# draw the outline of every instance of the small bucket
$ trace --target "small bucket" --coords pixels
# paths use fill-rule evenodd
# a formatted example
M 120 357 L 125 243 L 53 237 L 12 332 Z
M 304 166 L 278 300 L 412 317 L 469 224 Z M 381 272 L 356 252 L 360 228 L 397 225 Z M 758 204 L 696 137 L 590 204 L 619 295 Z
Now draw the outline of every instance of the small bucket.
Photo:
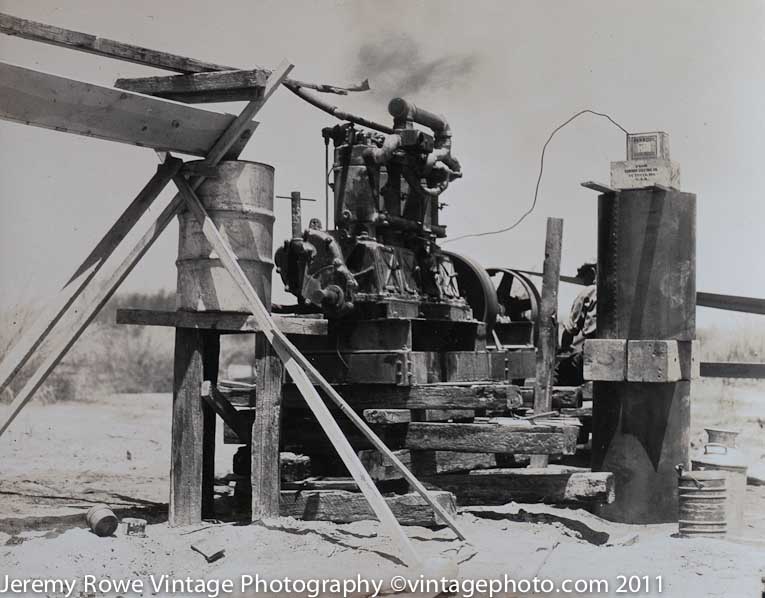
M 739 432 L 729 430 L 714 428 L 705 428 L 708 438 L 708 443 L 713 444 L 719 444 L 729 448 L 736 448 L 736 439 L 739 434 Z
M 92 532 L 101 537 L 111 536 L 116 531 L 118 524 L 118 520 L 115 514 L 107 505 L 101 504 L 93 506 L 89 509 L 86 515 L 86 521 Z
M 724 537 L 727 530 L 726 517 L 726 477 L 718 471 L 695 471 L 681 473 L 678 486 L 679 512 L 678 522 L 680 535 L 686 537 Z

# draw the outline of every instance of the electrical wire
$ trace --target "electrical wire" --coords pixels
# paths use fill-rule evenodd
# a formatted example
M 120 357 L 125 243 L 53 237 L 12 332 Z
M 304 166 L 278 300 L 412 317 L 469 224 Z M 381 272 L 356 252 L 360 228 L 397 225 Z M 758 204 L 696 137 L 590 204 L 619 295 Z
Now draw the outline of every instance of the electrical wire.
M 580 116 L 588 113 L 605 118 L 628 135 L 629 133 L 623 126 L 613 119 L 610 115 L 589 109 L 585 109 L 576 113 L 554 129 L 544 144 L 541 152 L 539 173 L 537 179 L 532 203 L 528 210 L 521 215 L 514 223 L 506 227 L 496 230 L 461 235 L 450 239 L 444 240 L 441 244 L 452 242 L 467 238 L 488 236 L 507 232 L 515 228 L 523 222 L 534 210 L 537 204 L 539 191 L 544 169 L 544 162 L 546 150 L 548 145 L 556 134 L 560 130 Z

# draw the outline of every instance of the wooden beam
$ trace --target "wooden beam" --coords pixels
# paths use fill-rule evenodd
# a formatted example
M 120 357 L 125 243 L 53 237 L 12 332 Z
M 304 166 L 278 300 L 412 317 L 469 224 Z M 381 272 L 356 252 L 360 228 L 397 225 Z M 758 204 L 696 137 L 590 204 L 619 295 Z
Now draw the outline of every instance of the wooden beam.
M 557 386 L 552 388 L 551 399 L 553 408 L 558 409 L 564 407 L 574 407 L 578 405 L 582 392 L 582 387 L 576 386 Z M 533 408 L 534 388 L 525 386 L 519 388 L 523 403 L 522 406 Z
M 254 333 L 259 331 L 256 319 L 250 313 L 226 312 L 194 312 L 181 310 L 175 311 L 136 309 L 117 309 L 116 324 L 194 328 L 216 330 L 222 332 L 241 333 Z M 293 335 L 327 335 L 328 325 L 327 319 L 273 315 L 273 319 L 276 325 L 283 333 Z
M 250 431 L 244 420 L 240 418 L 235 407 L 229 401 L 223 393 L 211 381 L 207 380 L 202 383 L 201 390 L 201 397 L 214 409 L 217 414 L 230 429 L 235 433 L 241 444 L 250 444 Z
M 592 472 L 585 469 L 554 465 L 549 465 L 545 468 L 523 468 L 476 470 L 467 475 L 443 475 L 430 477 L 426 481 L 430 487 L 446 490 L 454 493 L 460 506 L 475 505 L 502 505 L 512 501 L 523 502 L 567 503 L 592 502 L 610 503 L 614 501 L 615 489 L 613 474 L 609 472 Z
M 191 73 L 209 71 L 232 70 L 234 68 L 196 60 L 173 54 L 124 43 L 88 34 L 65 29 L 0 13 L 0 32 L 26 39 L 50 44 L 70 49 L 151 67 L 184 73 Z
M 765 314 L 765 299 L 712 293 L 702 292 L 697 292 L 696 306 L 724 310 L 758 314 Z
M 251 432 L 251 478 L 252 494 L 251 513 L 253 522 L 279 516 L 280 468 L 280 443 L 283 366 L 277 354 L 262 333 L 257 333 L 255 338 L 256 396 L 256 410 Z
M 417 451 L 418 455 L 417 464 L 418 469 L 414 470 L 417 476 L 466 471 L 482 468 L 496 467 L 496 456 L 492 453 L 463 453 L 452 451 Z M 362 463 L 376 481 L 383 481 L 404 479 L 402 475 L 385 456 L 375 450 L 364 449 L 357 452 Z M 413 452 L 408 449 L 394 450 L 394 454 L 411 469 Z
M 55 338 L 51 339 L 45 355 L 37 369 L 28 379 L 7 410 L 4 418 L 0 424 L 0 436 L 1 436 L 78 339 L 90 323 L 176 215 L 184 201 L 178 193 L 162 211 L 155 221 L 138 241 L 123 260 L 112 272 L 96 282 L 95 288 L 90 288 L 69 308 L 70 316 L 69 320 L 59 325 L 61 329 Z M 263 98 L 249 104 L 245 110 L 248 118 L 237 118 L 216 142 L 204 162 L 208 165 L 216 165 L 241 138 L 248 127 L 249 121 L 291 70 L 292 65 L 285 65 L 276 71 L 270 78 Z M 192 180 L 190 184 L 192 188 L 198 187 L 205 178 L 199 177 Z
M 163 164 L 158 168 L 157 172 L 142 189 L 70 278 L 66 284 L 53 298 L 46 309 L 34 323 L 13 345 L 0 364 L 0 393 L 8 386 L 65 313 L 101 268 L 119 244 L 132 229 L 181 166 L 183 162 L 174 159 Z
M 547 222 L 541 298 L 537 324 L 539 332 L 536 360 L 536 370 L 533 408 L 535 413 L 549 412 L 552 407 L 552 388 L 558 342 L 558 329 L 557 312 L 560 269 L 562 250 L 563 219 L 548 218 Z M 545 467 L 548 462 L 547 454 L 531 455 L 531 467 Z
M 165 151 L 173 151 L 199 156 L 207 156 L 221 134 L 236 120 L 233 115 L 208 111 L 186 105 L 74 80 L 0 62 L 0 118 L 39 127 Z M 237 131 L 237 138 L 242 135 L 251 136 L 257 125 L 249 117 L 245 127 Z
M 134 92 L 187 103 L 223 102 L 232 101 L 247 101 L 257 99 L 262 95 L 264 86 L 270 72 L 262 69 L 254 69 L 188 74 L 169 76 L 119 79 L 115 82 L 114 87 Z
M 366 408 L 379 408 L 382 404 L 388 408 L 419 409 L 455 409 L 464 408 L 500 411 L 519 407 L 523 404 L 519 387 L 507 384 L 494 384 L 490 383 L 480 384 L 451 384 L 440 383 L 401 387 L 377 384 L 357 385 L 337 385 L 336 389 L 354 410 L 360 411 Z M 294 385 L 288 383 L 285 387 L 285 404 L 290 407 L 302 406 L 299 393 Z M 239 400 L 232 397 L 232 402 Z
M 605 184 L 594 181 L 586 181 L 581 183 L 582 187 L 590 189 L 603 194 L 614 194 L 618 191 Z
M 215 409 L 207 402 L 203 400 L 202 405 L 203 426 L 202 453 L 202 503 L 201 508 L 202 518 L 215 518 L 214 488 L 215 484 L 215 460 L 217 417 Z M 214 331 L 201 331 L 202 349 L 202 378 L 216 385 L 218 378 L 220 350 L 220 335 Z
M 523 454 L 574 454 L 576 447 L 577 427 L 562 427 L 545 425 L 511 426 L 486 423 L 413 423 L 408 424 L 404 447 L 417 450 L 447 450 L 465 452 Z
M 337 523 L 348 523 L 365 520 L 374 519 L 374 514 L 362 494 L 339 490 L 315 491 L 297 490 L 299 491 L 281 491 L 280 515 L 310 521 L 331 521 Z M 395 495 L 384 498 L 387 506 L 403 525 L 433 526 L 446 524 L 443 520 L 435 514 L 426 501 L 416 493 Z M 450 492 L 435 491 L 428 493 L 433 501 L 437 502 L 443 511 L 452 516 L 456 514 L 454 499 Z
M 172 415 L 169 522 L 170 527 L 192 525 L 202 521 L 203 444 L 204 426 L 200 389 L 203 378 L 203 348 L 202 331 L 190 329 L 177 329 L 175 337 L 174 376 Z
M 765 363 L 727 362 L 700 362 L 700 374 L 702 377 L 717 378 L 737 378 L 760 379 L 765 379 Z

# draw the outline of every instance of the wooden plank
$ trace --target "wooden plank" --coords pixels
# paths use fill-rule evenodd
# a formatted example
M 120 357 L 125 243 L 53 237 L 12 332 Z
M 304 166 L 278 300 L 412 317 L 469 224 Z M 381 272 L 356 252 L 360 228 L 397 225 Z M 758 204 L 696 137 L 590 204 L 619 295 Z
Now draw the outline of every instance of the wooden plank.
M 232 332 L 253 333 L 259 331 L 256 319 L 250 313 L 228 312 L 196 312 L 180 310 L 176 311 L 171 311 L 136 309 L 117 309 L 116 324 L 194 328 L 216 330 L 222 332 Z M 285 334 L 298 335 L 327 335 L 328 325 L 327 319 L 273 315 L 273 319 L 277 327 Z
M 574 454 L 576 447 L 576 428 L 567 428 L 555 426 L 536 426 L 532 425 L 525 427 L 483 423 L 413 423 L 408 424 L 404 447 L 417 450 L 448 450 L 460 452 L 546 454 Z
M 189 209 L 200 222 L 203 233 L 218 255 L 222 263 L 232 276 L 244 294 L 266 337 L 284 363 L 285 369 L 299 388 L 311 410 L 332 442 L 344 464 L 357 482 L 362 492 L 383 526 L 397 541 L 398 546 L 408 563 L 413 565 L 421 562 L 410 541 L 400 528 L 395 517 L 379 493 L 368 473 L 362 467 L 353 449 L 314 387 L 311 380 L 319 381 L 326 392 L 333 393 L 333 389 L 311 364 L 275 326 L 268 312 L 240 266 L 235 255 L 216 227 L 186 179 L 177 176 L 174 180 Z M 348 411 L 354 416 L 383 449 L 388 449 L 356 414 L 348 406 Z M 345 401 L 337 395 L 341 408 Z M 427 496 L 423 487 L 421 494 Z M 449 521 L 449 514 L 444 517 Z
M 0 62 L 0 118 L 39 127 L 165 151 L 174 151 L 199 156 L 207 155 L 220 136 L 236 119 L 233 115 L 213 112 L 177 103 L 78 81 Z M 257 126 L 247 118 L 247 125 L 236 134 L 251 136 Z
M 476 470 L 467 475 L 443 475 L 430 477 L 426 481 L 430 487 L 446 490 L 454 493 L 460 506 L 475 505 L 502 505 L 512 501 L 523 502 L 567 503 L 592 502 L 609 503 L 614 501 L 615 492 L 613 474 L 608 472 L 592 472 L 585 469 L 554 465 L 549 465 L 545 468 L 523 468 Z
M 488 351 L 448 351 L 442 353 L 443 364 L 444 363 L 442 376 L 443 382 L 457 382 L 490 380 L 490 374 L 489 355 Z
M 178 193 L 161 212 L 155 221 L 133 247 L 119 265 L 95 284 L 95 288 L 90 288 L 71 306 L 68 320 L 60 324 L 57 336 L 41 348 L 42 360 L 36 371 L 30 376 L 7 410 L 0 426 L 0 437 L 40 387 L 124 280 L 177 214 L 184 201 Z M 279 85 L 291 68 L 290 64 L 274 72 L 269 80 L 264 98 L 249 104 L 247 108 L 248 119 L 236 119 L 214 145 L 204 163 L 208 165 L 216 165 L 243 136 L 247 129 L 247 123 Z M 198 187 L 205 178 L 197 177 L 190 184 L 192 188 Z M 251 105 L 255 105 L 255 111 Z
M 627 375 L 626 380 L 630 382 L 647 382 L 658 383 L 675 382 L 682 379 L 679 354 L 677 341 L 671 340 L 628 340 L 627 345 Z
M 409 423 L 411 420 L 411 411 L 406 409 L 365 409 L 363 412 L 363 416 L 366 421 L 371 424 L 396 424 Z
M 154 50 L 88 34 L 57 27 L 0 13 L 0 32 L 26 39 L 55 45 L 66 48 L 152 67 L 185 73 L 225 70 L 234 70 L 230 67 L 201 61 L 165 52 Z
M 252 70 L 238 70 L 139 78 L 121 78 L 115 82 L 114 87 L 138 93 L 189 103 L 237 101 L 246 101 L 259 99 L 270 71 L 259 69 Z
M 576 386 L 560 386 L 552 388 L 552 408 L 559 409 L 563 407 L 577 407 L 581 397 L 582 387 Z M 519 389 L 522 397 L 524 407 L 533 408 L 533 404 L 534 388 L 528 387 L 522 387 Z
M 590 189 L 603 194 L 613 194 L 617 192 L 616 190 L 605 184 L 594 181 L 586 181 L 581 183 L 582 187 Z
M 204 426 L 200 389 L 203 378 L 203 349 L 202 332 L 191 329 L 177 329 L 175 337 L 174 380 L 172 415 L 170 484 L 169 523 L 171 527 L 191 525 L 201 522 L 202 517 L 203 442 Z
M 734 378 L 765 379 L 765 363 L 727 362 L 700 362 L 700 374 L 702 377 L 719 378 Z
M 528 349 L 522 349 L 499 351 L 493 351 L 489 352 L 491 372 L 490 376 L 492 380 L 503 380 L 507 382 L 511 382 L 515 380 L 524 380 L 528 378 L 534 378 L 536 371 L 536 351 L 533 347 Z
M 201 387 L 201 396 L 214 410 L 223 421 L 235 434 L 241 444 L 250 444 L 250 430 L 238 413 L 236 409 L 229 401 L 223 393 L 209 380 L 205 380 Z
M 585 339 L 583 353 L 583 375 L 586 380 L 595 381 L 623 381 L 627 379 L 627 341 L 622 339 Z
M 558 330 L 557 313 L 563 228 L 563 219 L 548 218 L 547 223 L 542 287 L 537 326 L 539 331 L 536 360 L 536 373 L 534 387 L 534 413 L 541 413 L 550 411 L 552 407 L 552 389 L 558 341 Z M 545 467 L 548 462 L 547 454 L 531 455 L 531 467 Z
M 765 299 L 703 292 L 697 292 L 696 297 L 696 302 L 697 306 L 723 310 L 757 314 L 765 314 Z
M 308 521 L 331 521 L 337 523 L 349 523 L 365 520 L 374 519 L 374 514 L 361 494 L 345 491 L 336 490 L 332 491 L 281 491 L 280 515 L 293 517 Z M 428 504 L 417 494 L 411 494 L 385 496 L 385 502 L 402 525 L 436 526 L 446 523 L 436 516 Z M 456 514 L 454 498 L 449 492 L 434 491 L 428 495 L 450 516 Z
M 336 385 L 337 392 L 341 393 L 351 407 L 358 411 L 368 408 L 379 408 L 382 404 L 388 408 L 415 409 L 459 409 L 463 408 L 499 411 L 521 407 L 523 402 L 519 387 L 513 385 L 488 383 L 482 384 L 452 384 L 438 383 L 406 387 L 376 384 L 356 385 Z M 303 402 L 297 389 L 291 384 L 286 384 L 285 389 L 285 404 L 290 407 L 302 406 Z M 247 406 L 248 396 L 231 394 L 231 402 L 238 406 Z
M 257 333 L 255 341 L 256 367 L 257 374 L 256 383 L 256 406 L 254 423 L 252 427 L 251 450 L 252 520 L 257 521 L 279 516 L 280 468 L 280 453 L 281 403 L 283 375 L 283 367 L 279 358 L 262 333 Z
M 182 161 L 173 159 L 159 166 L 157 172 L 142 189 L 70 278 L 66 285 L 55 295 L 45 310 L 29 329 L 15 342 L 0 364 L 0 393 L 8 386 L 65 313 L 87 285 L 99 271 L 118 245 L 131 230 L 182 165 Z

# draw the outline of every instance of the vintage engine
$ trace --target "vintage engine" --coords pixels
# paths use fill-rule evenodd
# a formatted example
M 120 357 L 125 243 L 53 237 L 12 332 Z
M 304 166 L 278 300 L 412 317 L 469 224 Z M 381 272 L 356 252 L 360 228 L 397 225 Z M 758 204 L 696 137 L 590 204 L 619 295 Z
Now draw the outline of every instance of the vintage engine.
M 453 180 L 462 176 L 460 164 L 452 155 L 451 129 L 445 119 L 397 97 L 389 103 L 389 112 L 394 118 L 393 132 L 387 135 L 356 127 L 349 123 L 323 129 L 325 143 L 332 142 L 334 147 L 333 182 L 335 231 L 323 230 L 320 223 L 314 220 L 301 237 L 289 240 L 275 253 L 276 266 L 288 291 L 297 296 L 303 309 L 320 311 L 330 318 L 361 318 L 397 315 L 404 317 L 445 317 L 449 319 L 471 319 L 471 309 L 461 296 L 452 259 L 441 251 L 435 241 L 445 236 L 445 227 L 438 224 L 439 198 Z M 415 128 L 415 123 L 429 128 L 433 134 Z

